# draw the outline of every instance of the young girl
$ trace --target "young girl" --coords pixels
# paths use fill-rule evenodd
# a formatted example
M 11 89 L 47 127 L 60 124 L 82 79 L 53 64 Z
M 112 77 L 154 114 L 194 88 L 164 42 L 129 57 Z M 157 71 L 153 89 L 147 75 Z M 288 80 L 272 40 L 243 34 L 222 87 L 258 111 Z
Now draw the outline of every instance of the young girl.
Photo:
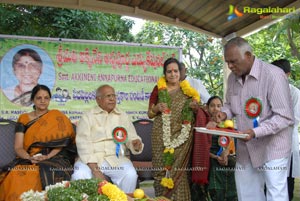
M 218 140 L 219 142 L 219 136 L 213 134 L 212 139 L 212 143 L 210 151 L 210 165 L 209 182 L 209 186 L 208 188 L 210 196 L 213 201 L 222 201 L 228 200 L 233 201 L 237 200 L 236 187 L 235 185 L 234 170 L 235 163 L 230 156 L 229 148 L 223 148 L 219 145 Z M 222 99 L 218 96 L 212 96 L 207 103 L 207 110 L 210 116 L 219 111 L 220 111 L 223 104 Z

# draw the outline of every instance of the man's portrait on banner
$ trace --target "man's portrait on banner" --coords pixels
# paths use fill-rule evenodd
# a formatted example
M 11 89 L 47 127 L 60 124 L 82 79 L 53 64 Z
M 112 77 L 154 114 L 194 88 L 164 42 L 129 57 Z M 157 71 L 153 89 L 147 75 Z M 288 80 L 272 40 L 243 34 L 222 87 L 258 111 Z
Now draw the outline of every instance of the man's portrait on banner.
M 23 106 L 29 106 L 32 104 L 30 98 L 31 90 L 38 84 L 43 84 L 47 86 L 52 89 L 55 82 L 55 72 L 54 65 L 51 59 L 47 53 L 42 49 L 36 46 L 32 45 L 24 44 L 15 47 L 9 50 L 3 57 L 0 64 L 1 76 L 1 88 L 5 96 L 13 103 Z

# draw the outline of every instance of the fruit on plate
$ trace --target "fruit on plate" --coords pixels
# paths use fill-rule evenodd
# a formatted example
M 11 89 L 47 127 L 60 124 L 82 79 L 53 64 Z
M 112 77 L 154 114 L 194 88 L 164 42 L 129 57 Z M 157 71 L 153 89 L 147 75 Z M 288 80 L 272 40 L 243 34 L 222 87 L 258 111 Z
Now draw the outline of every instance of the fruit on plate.
M 217 127 L 222 128 L 224 128 L 224 121 L 221 121 L 217 126 Z
M 224 128 L 229 128 L 233 129 L 234 128 L 234 124 L 232 120 L 227 119 L 227 120 L 224 121 Z
M 133 193 L 133 197 L 136 198 L 140 199 L 144 198 L 145 194 L 143 189 L 138 189 L 140 188 L 136 189 L 135 190 Z

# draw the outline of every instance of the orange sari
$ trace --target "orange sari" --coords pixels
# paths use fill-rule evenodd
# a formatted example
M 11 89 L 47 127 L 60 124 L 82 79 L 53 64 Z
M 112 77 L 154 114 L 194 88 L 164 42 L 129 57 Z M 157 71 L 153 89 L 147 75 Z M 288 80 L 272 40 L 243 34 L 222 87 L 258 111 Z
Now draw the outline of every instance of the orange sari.
M 76 154 L 75 143 L 75 134 L 71 122 L 64 114 L 57 110 L 52 110 L 35 120 L 30 121 L 28 114 L 20 115 L 16 128 L 16 132 L 24 131 L 24 149 L 32 156 L 38 153 L 42 153 L 44 155 L 48 154 L 52 149 L 60 147 L 63 149 L 60 152 L 51 158 L 40 162 L 36 164 L 31 164 L 30 160 L 16 158 L 7 168 L 7 174 L 3 181 L 0 184 L 0 201 L 13 201 L 20 200 L 20 196 L 22 193 L 31 189 L 38 191 L 44 190 L 45 186 L 59 182 L 63 180 L 70 180 L 73 169 L 74 158 Z

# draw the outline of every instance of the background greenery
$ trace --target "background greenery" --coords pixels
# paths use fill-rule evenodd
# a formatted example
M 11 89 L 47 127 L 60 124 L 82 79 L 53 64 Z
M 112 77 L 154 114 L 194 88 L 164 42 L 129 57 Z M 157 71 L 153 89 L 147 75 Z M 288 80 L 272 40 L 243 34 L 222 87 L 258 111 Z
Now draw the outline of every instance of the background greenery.
M 165 25 L 161 23 L 147 21 L 140 32 L 135 36 L 130 33 L 133 25 L 134 21 L 121 18 L 121 16 L 110 14 L 105 14 L 98 12 L 31 6 L 27 6 L 0 4 L 0 34 L 31 36 L 80 39 L 132 42 L 162 45 L 178 46 L 182 47 L 183 53 L 183 59 L 185 63 L 189 68 L 189 73 L 191 76 L 202 80 L 204 84 L 212 95 L 223 95 L 223 60 L 221 40 L 202 34 L 190 31 L 173 26 Z M 269 27 L 247 37 L 246 38 L 253 47 L 256 56 L 267 62 L 271 62 L 276 59 L 283 58 L 289 59 L 292 65 L 292 75 L 290 81 L 299 88 L 300 84 L 300 12 L 287 18 Z M 296 179 L 295 192 L 295 196 L 294 200 L 300 200 L 299 196 L 299 179 Z
M 201 79 L 211 95 L 223 95 L 223 65 L 222 40 L 173 26 L 166 25 L 158 22 L 154 22 L 146 21 L 142 29 L 137 35 L 133 35 L 130 31 L 132 28 L 134 21 L 125 19 L 118 15 L 97 12 L 65 9 L 33 6 L 24 6 L 8 4 L 0 4 L 0 34 L 64 38 L 97 40 L 130 42 L 176 46 L 182 47 L 183 53 L 183 61 L 189 68 L 188 74 L 195 78 Z M 300 86 L 300 12 L 287 18 L 269 27 L 247 37 L 246 38 L 253 47 L 256 56 L 267 62 L 271 62 L 276 59 L 283 58 L 289 59 L 292 65 L 292 75 L 290 81 L 299 88 Z

